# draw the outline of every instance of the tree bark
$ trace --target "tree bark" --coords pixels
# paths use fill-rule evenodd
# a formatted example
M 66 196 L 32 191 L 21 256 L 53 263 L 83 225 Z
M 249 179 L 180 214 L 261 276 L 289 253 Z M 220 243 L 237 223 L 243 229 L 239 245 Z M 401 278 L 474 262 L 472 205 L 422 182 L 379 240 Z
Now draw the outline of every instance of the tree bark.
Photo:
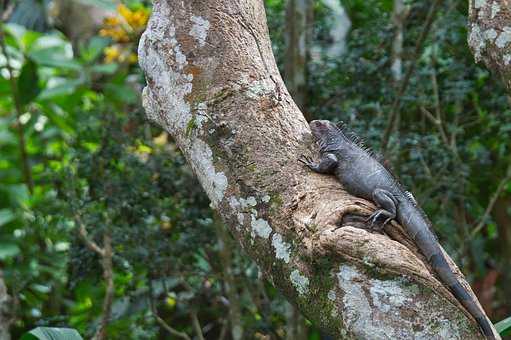
M 468 43 L 474 55 L 476 63 L 482 61 L 488 68 L 501 76 L 502 80 L 508 91 L 511 95 L 511 4 L 510 0 L 469 0 L 469 28 Z
M 469 0 L 469 28 L 468 43 L 474 55 L 476 62 L 482 62 L 492 71 L 499 76 L 507 90 L 509 98 L 511 98 L 511 0 L 495 0 L 491 1 L 483 0 Z M 509 206 L 510 198 L 501 190 L 497 190 L 489 205 L 488 214 L 493 210 L 493 214 L 498 226 L 499 234 L 498 245 L 504 257 L 504 262 L 511 257 L 511 236 L 508 229 L 509 223 L 509 215 L 506 210 Z M 475 230 L 481 230 L 486 224 L 486 218 L 482 218 Z M 508 171 L 504 183 L 511 172 Z M 509 291 L 505 293 L 509 296 Z
M 263 3 L 259 0 L 232 0 L 184 1 L 156 0 L 151 18 L 139 46 L 140 63 L 146 75 L 147 85 L 143 92 L 143 102 L 148 118 L 161 126 L 171 134 L 197 175 L 211 202 L 248 256 L 254 259 L 264 274 L 302 313 L 326 332 L 338 338 L 378 339 L 382 338 L 481 339 L 477 326 L 453 297 L 430 272 L 416 249 L 396 223 L 385 230 L 398 242 L 385 235 L 372 233 L 356 227 L 365 224 L 360 222 L 374 210 L 372 203 L 347 194 L 333 177 L 311 173 L 297 162 L 299 155 L 316 152 L 307 123 L 286 89 L 276 67 L 269 40 Z

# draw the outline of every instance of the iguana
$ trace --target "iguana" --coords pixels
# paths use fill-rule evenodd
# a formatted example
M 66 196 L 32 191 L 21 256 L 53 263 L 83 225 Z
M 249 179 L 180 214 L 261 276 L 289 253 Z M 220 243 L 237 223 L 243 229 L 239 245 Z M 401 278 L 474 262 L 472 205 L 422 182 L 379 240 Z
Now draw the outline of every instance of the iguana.
M 373 154 L 359 142 L 359 138 L 344 126 L 338 126 L 328 120 L 315 120 L 310 123 L 311 130 L 320 148 L 320 162 L 315 164 L 310 157 L 302 156 L 299 160 L 315 172 L 325 174 L 334 174 L 346 190 L 351 194 L 374 202 L 378 208 L 366 221 L 371 221 L 371 227 L 379 220 L 384 222 L 378 226 L 382 228 L 387 223 L 394 219 L 402 225 L 426 258 L 439 277 L 450 289 L 453 294 L 458 300 L 475 319 L 486 337 L 491 339 L 495 339 L 491 324 L 477 303 L 459 281 L 449 266 L 435 235 L 430 228 L 431 224 L 426 216 L 417 205 L 411 194 L 404 190 L 397 180 L 387 168 L 379 162 Z

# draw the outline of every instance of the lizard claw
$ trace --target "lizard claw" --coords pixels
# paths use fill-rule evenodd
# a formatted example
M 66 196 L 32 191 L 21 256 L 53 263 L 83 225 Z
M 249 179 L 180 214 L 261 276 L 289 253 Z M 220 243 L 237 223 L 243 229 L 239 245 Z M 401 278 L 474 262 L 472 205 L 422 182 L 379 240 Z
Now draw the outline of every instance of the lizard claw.
M 366 223 L 370 221 L 371 221 L 370 228 L 372 230 L 379 230 L 383 228 L 385 224 L 385 223 L 381 225 L 377 226 L 375 226 L 375 224 L 380 216 L 381 216 L 382 212 L 381 210 L 377 210 L 368 217 L 365 221 Z
M 366 223 L 370 221 L 371 221 L 370 228 L 372 230 L 380 230 L 384 228 L 389 222 L 395 218 L 395 216 L 389 216 L 387 212 L 385 210 L 379 209 L 374 212 L 367 218 L 365 220 Z M 375 225 L 375 224 L 380 217 L 383 217 L 381 216 L 386 217 L 386 218 L 383 223 L 376 226 Z
M 313 166 L 313 159 L 311 157 L 303 155 L 301 155 L 299 159 L 298 157 L 298 161 L 309 167 Z

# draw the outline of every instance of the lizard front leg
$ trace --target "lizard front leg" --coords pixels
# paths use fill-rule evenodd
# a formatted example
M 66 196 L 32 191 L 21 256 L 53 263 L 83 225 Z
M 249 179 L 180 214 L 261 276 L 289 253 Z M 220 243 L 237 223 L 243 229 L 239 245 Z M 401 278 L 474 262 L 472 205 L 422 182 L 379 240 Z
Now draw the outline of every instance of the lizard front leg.
M 397 209 L 396 205 L 396 201 L 392 193 L 386 190 L 382 189 L 375 189 L 372 194 L 373 199 L 374 203 L 381 209 L 376 210 L 366 221 L 371 221 L 371 228 L 374 224 L 381 216 L 385 217 L 383 224 L 379 227 L 382 228 L 389 222 L 396 217 L 396 213 Z
M 325 174 L 332 174 L 334 171 L 338 163 L 337 157 L 331 153 L 326 153 L 322 155 L 319 163 L 314 163 L 312 158 L 303 155 L 297 160 L 304 164 L 308 167 L 315 172 Z

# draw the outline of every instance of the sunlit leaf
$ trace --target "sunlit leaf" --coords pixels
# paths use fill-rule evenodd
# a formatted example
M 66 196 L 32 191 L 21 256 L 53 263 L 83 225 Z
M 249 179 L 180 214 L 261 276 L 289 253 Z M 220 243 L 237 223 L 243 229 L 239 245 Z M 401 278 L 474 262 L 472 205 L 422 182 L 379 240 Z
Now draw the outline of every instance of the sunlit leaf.
M 72 53 L 67 45 L 59 45 L 55 43 L 55 39 L 50 40 L 52 46 L 44 46 L 39 49 L 34 49 L 29 53 L 29 57 L 37 63 L 37 64 L 45 66 L 56 67 L 62 69 L 69 69 L 80 70 L 82 67 L 80 63 L 72 58 Z
M 85 79 L 81 78 L 78 79 L 64 80 L 60 82 L 56 85 L 52 87 L 48 87 L 43 90 L 40 95 L 38 99 L 42 100 L 46 100 L 58 97 L 66 96 L 71 94 L 75 91 L 77 87 L 85 83 Z
M 90 70 L 95 73 L 106 74 L 112 74 L 116 72 L 118 68 L 118 64 L 112 63 L 108 63 L 110 64 L 99 64 L 92 66 Z
M 0 242 L 0 260 L 5 260 L 16 256 L 20 253 L 20 249 L 16 244 L 12 243 Z
M 2 226 L 14 220 L 15 216 L 13 212 L 9 209 L 1 209 L 0 212 L 0 226 Z
M 30 340 L 34 339 L 43 340 L 79 340 L 84 339 L 80 335 L 75 329 L 65 328 L 38 327 L 25 334 L 21 337 L 21 340 Z
M 504 336 L 505 335 L 511 335 L 511 317 L 509 317 L 495 324 L 495 328 L 496 328 L 500 335 Z

